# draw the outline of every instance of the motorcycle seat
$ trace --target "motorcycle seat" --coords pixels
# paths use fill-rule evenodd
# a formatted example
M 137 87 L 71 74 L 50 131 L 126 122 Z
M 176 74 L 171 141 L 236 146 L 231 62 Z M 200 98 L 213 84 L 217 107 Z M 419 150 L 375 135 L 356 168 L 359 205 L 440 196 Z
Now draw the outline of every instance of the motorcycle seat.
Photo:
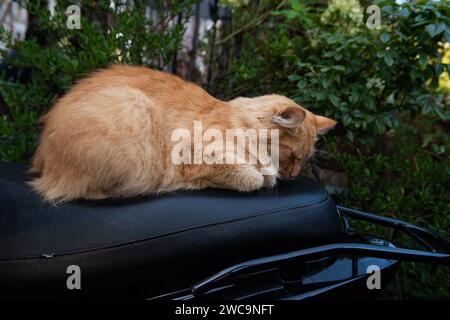
M 334 203 L 325 189 L 311 179 L 301 176 L 294 180 L 280 182 L 275 189 L 249 193 L 242 193 L 219 189 L 176 192 L 156 197 L 150 196 L 131 199 L 92 201 L 81 200 L 54 206 L 45 201 L 28 186 L 27 165 L 0 162 L 0 296 L 9 297 L 20 296 L 35 297 L 80 295 L 129 288 L 163 285 L 179 281 L 200 279 L 232 264 L 255 258 L 338 241 L 341 236 L 340 220 Z M 66 281 L 69 276 L 68 267 L 72 265 L 78 266 L 81 271 L 81 290 L 67 290 Z

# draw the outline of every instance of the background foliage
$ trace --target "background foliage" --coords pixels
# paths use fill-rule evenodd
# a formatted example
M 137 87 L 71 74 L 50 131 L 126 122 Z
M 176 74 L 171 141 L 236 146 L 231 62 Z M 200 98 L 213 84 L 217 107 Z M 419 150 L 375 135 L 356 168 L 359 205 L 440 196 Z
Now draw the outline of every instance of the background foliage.
M 215 47 L 210 46 L 212 32 L 203 46 L 204 50 L 214 50 L 213 60 L 207 62 L 212 72 L 212 82 L 207 84 L 210 92 L 225 100 L 239 96 L 253 96 L 275 92 L 289 96 L 312 111 L 329 116 L 339 121 L 337 128 L 325 138 L 323 148 L 336 159 L 340 170 L 349 177 L 347 191 L 335 195 L 337 202 L 348 206 L 399 218 L 431 228 L 449 238 L 450 206 L 449 126 L 450 82 L 448 77 L 450 58 L 450 3 L 446 1 L 417 1 L 400 5 L 392 1 L 338 0 L 324 1 L 272 0 L 249 1 L 229 0 L 222 3 L 232 7 L 232 20 L 218 27 Z M 40 1 L 26 4 L 33 20 L 25 41 L 12 43 L 5 32 L 0 33 L 11 50 L 1 52 L 3 68 L 0 78 L 0 94 L 3 100 L 0 110 L 0 161 L 27 161 L 35 147 L 39 129 L 37 122 L 40 115 L 79 78 L 93 70 L 113 62 L 141 64 L 162 69 L 167 67 L 180 47 L 184 30 L 183 24 L 169 27 L 169 21 L 181 15 L 184 22 L 190 15 L 193 1 L 155 1 L 162 15 L 157 22 L 145 18 L 144 1 L 137 1 L 134 9 L 114 10 L 109 7 L 109 1 L 82 1 L 84 14 L 90 17 L 83 20 L 82 30 L 75 31 L 65 28 L 65 9 L 70 1 L 59 0 L 56 16 L 51 17 Z M 450 273 L 440 268 L 435 275 L 422 265 L 407 264 L 384 294 L 384 298 L 450 298 Z M 372 30 L 365 25 L 368 15 L 365 10 L 371 3 L 381 6 L 381 28 Z
M 159 12 L 158 21 L 146 19 L 145 12 L 147 5 L 146 1 L 136 1 L 132 9 L 130 5 L 122 5 L 120 0 L 115 1 L 115 10 L 111 6 L 109 0 L 92 1 L 82 0 L 82 30 L 72 30 L 66 27 L 66 8 L 74 2 L 67 0 L 58 0 L 54 16 L 51 16 L 45 1 L 22 1 L 30 16 L 30 25 L 28 29 L 26 41 L 13 42 L 8 33 L 0 31 L 1 38 L 11 50 L 0 51 L 0 57 L 3 67 L 0 76 L 0 94 L 6 107 L 0 110 L 0 160 L 23 161 L 31 155 L 35 147 L 38 132 L 36 123 L 42 113 L 50 107 L 58 97 L 70 88 L 74 81 L 98 68 L 114 63 L 138 64 L 160 69 L 170 64 L 176 51 L 180 46 L 184 31 L 183 23 L 169 27 L 170 23 L 183 12 L 182 22 L 189 18 L 193 1 L 156 1 L 156 8 Z
M 348 206 L 395 217 L 429 227 L 448 237 L 450 217 L 450 169 L 448 155 L 450 148 L 448 126 L 450 100 L 448 76 L 450 57 L 450 4 L 446 1 L 417 1 L 400 5 L 392 1 L 346 1 L 334 0 L 326 2 L 292 0 L 284 2 L 281 8 L 278 1 L 234 2 L 234 39 L 227 40 L 222 45 L 236 51 L 227 63 L 227 81 L 218 83 L 215 92 L 224 97 L 233 97 L 237 95 L 258 95 L 270 92 L 278 92 L 293 98 L 301 104 L 318 113 L 327 115 L 339 121 L 338 127 L 325 138 L 324 149 L 334 156 L 342 170 L 350 177 L 347 192 L 335 195 L 337 202 Z M 405 264 L 390 288 L 383 293 L 383 298 L 450 298 L 450 273 L 443 269 L 432 275 L 429 268 L 416 264 Z M 381 29 L 370 30 L 364 23 L 367 19 L 366 8 L 373 3 L 381 7 Z

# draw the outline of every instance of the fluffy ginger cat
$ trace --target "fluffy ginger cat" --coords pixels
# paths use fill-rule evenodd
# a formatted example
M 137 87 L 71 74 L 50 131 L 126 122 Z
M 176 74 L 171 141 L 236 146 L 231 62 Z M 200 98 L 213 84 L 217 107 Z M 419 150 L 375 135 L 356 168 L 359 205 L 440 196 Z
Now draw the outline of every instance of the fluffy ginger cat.
M 334 120 L 312 114 L 289 99 L 278 95 L 270 95 L 253 98 L 239 98 L 226 102 L 216 99 L 199 87 L 170 74 L 136 66 L 115 65 L 107 69 L 100 70 L 80 81 L 43 117 L 44 129 L 42 133 L 39 146 L 33 158 L 31 172 L 38 175 L 30 184 L 46 200 L 55 203 L 81 198 L 88 199 L 119 198 L 150 194 L 158 194 L 181 189 L 197 189 L 209 187 L 225 188 L 246 192 L 260 189 L 264 186 L 274 187 L 278 178 L 297 176 L 306 160 L 312 155 L 317 136 L 337 124 Z M 193 131 L 195 121 L 201 121 L 203 129 L 216 128 L 225 134 L 225 130 L 234 128 L 279 129 L 279 166 L 262 174 L 262 163 L 250 163 L 176 164 L 173 160 L 173 148 L 175 143 L 172 138 L 174 130 L 182 128 Z M 224 153 L 233 152 L 226 148 Z

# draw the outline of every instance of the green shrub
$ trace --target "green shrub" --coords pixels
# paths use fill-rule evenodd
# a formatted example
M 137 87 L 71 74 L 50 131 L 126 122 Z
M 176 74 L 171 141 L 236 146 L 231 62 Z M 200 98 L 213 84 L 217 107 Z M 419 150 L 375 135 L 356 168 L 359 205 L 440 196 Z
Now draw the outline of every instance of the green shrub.
M 112 63 L 140 64 L 162 69 L 172 61 L 174 54 L 180 47 L 184 30 L 183 22 L 189 17 L 193 1 L 175 1 L 167 8 L 167 1 L 155 1 L 159 12 L 158 21 L 147 19 L 145 15 L 147 1 L 135 1 L 134 9 L 120 10 L 119 1 L 115 1 L 116 9 L 111 9 L 109 0 L 95 1 L 85 0 L 81 1 L 81 30 L 69 29 L 66 25 L 67 20 L 66 9 L 74 1 L 59 0 L 52 17 L 42 1 L 23 1 L 30 15 L 30 26 L 25 41 L 13 42 L 7 32 L 0 30 L 0 37 L 6 42 L 8 50 L 0 51 L 0 60 L 10 69 L 0 74 L 0 93 L 6 106 L 6 112 L 0 115 L 0 160 L 23 162 L 33 153 L 39 130 L 37 122 L 40 117 L 54 102 L 58 97 L 69 89 L 75 80 L 100 67 L 104 67 Z M 168 22 L 183 12 L 182 23 L 172 28 L 168 28 Z
M 263 25 L 260 32 L 244 35 L 244 46 L 238 58 L 231 63 L 230 69 L 237 86 L 229 83 L 234 88 L 249 82 L 255 84 L 246 94 L 258 94 L 270 90 L 288 94 L 301 104 L 313 110 L 332 117 L 340 122 L 350 141 L 358 133 L 359 139 L 366 138 L 370 141 L 372 136 L 381 134 L 398 125 L 399 112 L 406 110 L 414 114 L 434 113 L 444 120 L 449 119 L 450 111 L 445 107 L 450 101 L 444 93 L 436 96 L 435 91 L 439 83 L 439 77 L 450 65 L 443 64 L 442 43 L 450 40 L 450 4 L 446 2 L 429 2 L 399 5 L 390 1 L 378 2 L 381 8 L 381 30 L 371 30 L 359 19 L 362 15 L 360 6 L 347 14 L 352 18 L 344 19 L 345 12 L 339 12 L 335 5 L 332 10 L 301 5 L 299 1 L 291 1 L 289 9 L 273 11 L 277 18 Z M 333 1 L 342 5 L 344 11 L 351 2 Z M 287 78 L 295 83 L 290 86 L 285 83 Z M 227 95 L 241 94 L 233 90 Z
M 448 192 L 450 183 L 448 118 L 450 114 L 449 92 L 442 83 L 444 71 L 449 69 L 449 60 L 443 59 L 445 42 L 450 41 L 450 5 L 448 1 L 406 3 L 400 6 L 393 1 L 375 1 L 381 8 L 381 29 L 370 30 L 364 23 L 367 19 L 366 8 L 371 2 L 344 1 L 334 0 L 329 4 L 315 1 L 284 1 L 280 8 L 279 2 L 266 0 L 241 4 L 234 7 L 234 38 L 217 41 L 234 53 L 227 66 L 226 83 L 216 83 L 215 91 L 228 99 L 240 95 L 254 96 L 273 92 L 290 96 L 307 108 L 340 121 L 337 128 L 326 137 L 325 149 L 335 157 L 349 179 L 348 192 L 336 196 L 337 202 L 347 206 L 398 218 L 430 228 L 449 238 L 450 209 Z M 384 294 L 383 298 L 449 298 L 450 273 L 445 268 L 432 275 L 428 267 L 418 264 L 406 264 Z M 438 90 L 438 80 L 441 75 L 441 86 Z M 365 226 L 366 231 L 373 231 L 370 226 Z M 359 21 L 362 12 L 365 19 Z
M 450 41 L 450 27 L 445 23 L 450 21 L 450 3 L 443 4 L 434 3 L 398 6 L 393 4 L 382 7 L 382 17 L 383 25 L 380 30 L 368 30 L 364 24 L 349 34 L 333 27 L 329 29 L 319 28 L 310 31 L 311 37 L 315 41 L 314 45 L 299 49 L 295 63 L 299 71 L 290 77 L 299 87 L 296 100 L 317 110 L 322 111 L 340 121 L 347 131 L 347 136 L 352 141 L 356 130 L 361 138 L 361 131 L 370 135 L 383 133 L 387 130 L 398 125 L 399 112 L 406 110 L 414 114 L 425 114 L 434 112 L 444 120 L 449 118 L 449 110 L 444 108 L 445 96 L 435 96 L 434 92 L 443 69 L 449 66 L 442 64 L 442 55 L 438 49 L 445 36 Z

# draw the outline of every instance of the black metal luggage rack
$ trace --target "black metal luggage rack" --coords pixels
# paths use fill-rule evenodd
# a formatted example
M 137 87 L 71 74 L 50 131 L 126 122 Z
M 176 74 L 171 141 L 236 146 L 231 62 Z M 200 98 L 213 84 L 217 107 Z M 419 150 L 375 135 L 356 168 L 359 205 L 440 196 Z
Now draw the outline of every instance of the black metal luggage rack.
M 337 210 L 343 224 L 343 242 L 324 245 L 256 259 L 237 264 L 223 270 L 200 282 L 194 284 L 191 288 L 157 296 L 149 299 L 172 299 L 179 300 L 202 299 L 280 299 L 296 300 L 360 298 L 371 297 L 378 290 L 369 290 L 366 281 L 370 275 L 367 271 L 367 267 L 373 265 L 378 266 L 383 283 L 388 282 L 395 273 L 400 262 L 409 261 L 430 264 L 434 269 L 438 265 L 450 266 L 450 242 L 438 235 L 424 228 L 399 220 L 338 206 Z M 352 228 L 350 220 L 363 221 L 392 229 L 389 240 L 359 233 Z M 396 241 L 401 233 L 408 235 L 420 246 L 425 250 L 410 249 L 397 246 Z

